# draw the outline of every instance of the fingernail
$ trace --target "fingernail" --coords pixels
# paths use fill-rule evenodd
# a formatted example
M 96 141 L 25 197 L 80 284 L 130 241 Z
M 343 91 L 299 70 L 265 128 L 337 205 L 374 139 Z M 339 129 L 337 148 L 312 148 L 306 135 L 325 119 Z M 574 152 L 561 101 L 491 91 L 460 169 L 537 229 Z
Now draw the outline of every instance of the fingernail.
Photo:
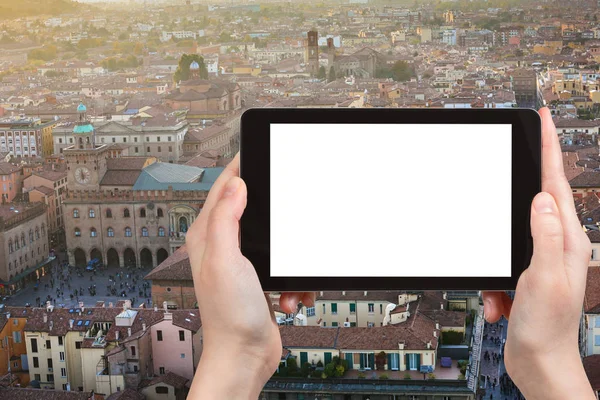
M 554 212 L 554 199 L 548 194 L 544 194 L 542 195 L 538 195 L 534 200 L 534 207 L 535 211 L 539 214 L 549 214 Z
M 236 193 L 240 183 L 239 180 L 234 177 L 230 179 L 226 185 L 226 186 L 223 193 L 223 197 L 229 197 Z

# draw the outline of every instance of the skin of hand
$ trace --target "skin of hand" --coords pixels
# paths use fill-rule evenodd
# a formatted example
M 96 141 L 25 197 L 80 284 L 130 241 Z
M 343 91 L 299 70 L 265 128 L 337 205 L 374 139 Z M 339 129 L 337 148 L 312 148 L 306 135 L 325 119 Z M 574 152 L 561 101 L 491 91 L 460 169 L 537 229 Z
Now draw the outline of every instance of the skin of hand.
M 513 302 L 504 292 L 483 292 L 484 310 L 487 321 L 494 324 L 503 315 L 509 320 L 504 359 L 507 372 L 513 381 L 528 400 L 578 399 L 585 400 L 595 398 L 581 362 L 578 346 L 578 333 L 585 291 L 587 271 L 591 253 L 591 244 L 576 215 L 571 189 L 564 173 L 560 145 L 550 111 L 544 108 L 539 111 L 542 118 L 542 190 L 533 201 L 531 212 L 531 227 L 534 246 L 534 252 L 529 268 L 520 275 Z
M 247 193 L 245 183 L 239 177 L 239 153 L 221 174 L 211 189 L 202 210 L 186 236 L 186 245 L 192 267 L 193 281 L 203 328 L 203 346 L 202 355 L 187 398 L 194 399 L 228 398 L 233 399 L 257 399 L 264 385 L 277 369 L 281 356 L 282 344 L 269 296 L 263 292 L 253 265 L 241 254 L 239 243 L 239 221 L 246 206 Z M 283 293 L 280 298 L 280 306 L 286 313 L 296 312 L 298 303 L 314 306 L 315 293 Z

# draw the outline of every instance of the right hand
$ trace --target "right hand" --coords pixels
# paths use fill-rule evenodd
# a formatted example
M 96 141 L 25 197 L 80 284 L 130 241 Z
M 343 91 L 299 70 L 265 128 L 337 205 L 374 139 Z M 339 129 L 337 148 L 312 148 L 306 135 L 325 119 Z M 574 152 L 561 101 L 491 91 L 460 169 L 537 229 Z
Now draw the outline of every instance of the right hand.
M 533 201 L 531 213 L 531 227 L 534 245 L 534 253 L 529 268 L 520 275 L 513 303 L 505 292 L 484 292 L 484 314 L 490 323 L 498 321 L 503 314 L 509 320 L 504 359 L 507 372 L 528 400 L 577 399 L 596 399 L 585 375 L 579 354 L 578 342 L 579 326 L 586 284 L 586 278 L 591 252 L 591 244 L 576 215 L 571 189 L 564 173 L 560 146 L 554 124 L 549 110 L 544 108 L 539 111 L 542 117 L 543 168 L 542 173 L 542 190 Z

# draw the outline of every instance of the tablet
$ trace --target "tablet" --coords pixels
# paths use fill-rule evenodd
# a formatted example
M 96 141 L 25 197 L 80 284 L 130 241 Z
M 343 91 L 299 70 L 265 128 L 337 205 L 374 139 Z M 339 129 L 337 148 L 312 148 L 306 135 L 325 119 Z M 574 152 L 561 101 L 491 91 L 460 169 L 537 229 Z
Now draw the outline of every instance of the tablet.
M 514 290 L 519 276 L 529 264 L 532 254 L 530 223 L 531 201 L 541 190 L 541 119 L 537 111 L 526 109 L 249 109 L 241 117 L 240 175 L 247 185 L 247 205 L 240 222 L 240 251 L 254 265 L 264 291 L 365 290 Z

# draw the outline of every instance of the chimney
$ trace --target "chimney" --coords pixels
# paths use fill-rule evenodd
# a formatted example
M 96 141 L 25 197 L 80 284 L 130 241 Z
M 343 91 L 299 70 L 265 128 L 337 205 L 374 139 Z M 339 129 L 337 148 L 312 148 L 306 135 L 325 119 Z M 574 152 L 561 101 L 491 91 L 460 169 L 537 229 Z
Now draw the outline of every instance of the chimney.
M 113 308 L 113 303 L 111 302 L 110 301 L 108 307 L 111 308 Z
M 437 331 L 433 331 L 433 336 L 436 337 L 437 337 Z
M 431 349 L 431 342 L 428 342 L 427 345 L 427 349 Z
M 441 310 L 444 310 L 444 304 L 442 303 L 440 304 Z
M 364 296 L 366 297 L 368 292 L 366 291 L 364 291 Z
M 447 300 L 447 292 L 443 292 L 443 299 L 446 300 Z
M 53 321 L 50 321 L 49 328 L 51 331 L 53 328 Z
M 131 328 L 127 328 L 127 333 L 129 338 L 131 336 L 132 332 Z
M 115 333 L 115 339 L 118 341 L 119 340 L 120 332 L 121 331 L 116 330 Z
M 345 296 L 346 294 L 346 292 L 344 291 L 342 291 L 342 296 Z
M 72 330 L 74 324 L 74 320 L 72 319 L 69 320 L 69 325 Z
M 48 322 L 48 316 L 47 314 L 43 314 L 43 322 L 46 323 Z
M 320 291 L 320 297 L 323 297 L 323 291 Z
M 158 308 L 155 304 L 154 309 L 154 311 L 157 312 L 158 310 Z
M 144 323 L 146 322 L 142 323 L 142 327 L 143 331 L 146 331 L 147 327 L 146 323 Z
M 439 330 L 440 329 L 439 325 L 440 324 L 436 322 L 436 330 Z

